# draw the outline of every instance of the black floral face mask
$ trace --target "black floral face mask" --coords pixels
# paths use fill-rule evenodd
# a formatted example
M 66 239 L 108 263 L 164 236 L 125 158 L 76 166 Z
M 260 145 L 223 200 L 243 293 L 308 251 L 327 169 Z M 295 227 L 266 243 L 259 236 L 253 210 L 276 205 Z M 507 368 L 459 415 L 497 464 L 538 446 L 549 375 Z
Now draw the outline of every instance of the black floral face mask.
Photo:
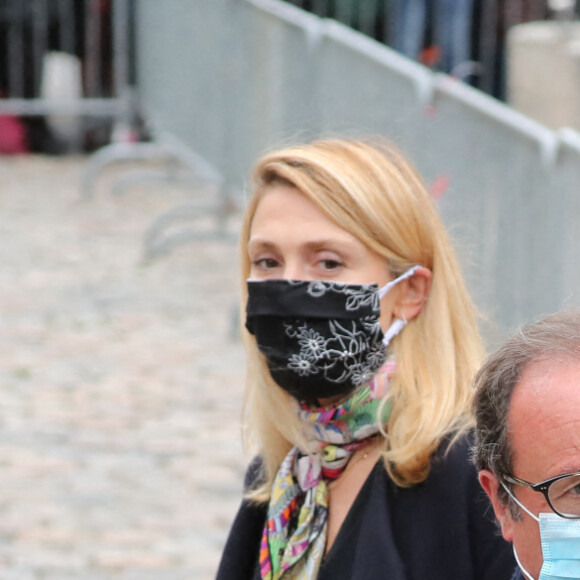
M 334 282 L 278 280 L 248 281 L 248 294 L 246 327 L 256 338 L 259 349 L 266 358 L 271 375 L 275 382 L 298 400 L 311 402 L 317 399 L 347 394 L 369 381 L 386 359 L 386 347 L 380 324 L 379 287 L 375 284 L 354 285 Z

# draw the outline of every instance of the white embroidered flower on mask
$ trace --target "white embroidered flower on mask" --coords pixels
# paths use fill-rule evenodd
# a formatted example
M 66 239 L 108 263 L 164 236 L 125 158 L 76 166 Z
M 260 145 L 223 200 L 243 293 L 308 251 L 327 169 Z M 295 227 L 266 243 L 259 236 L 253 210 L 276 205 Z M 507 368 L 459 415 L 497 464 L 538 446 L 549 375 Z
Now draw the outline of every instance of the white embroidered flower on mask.
M 359 386 L 369 382 L 372 377 L 373 373 L 369 367 L 361 364 L 356 366 L 351 369 L 351 373 L 350 378 L 353 384 Z
M 379 310 L 378 290 L 369 293 L 369 285 L 363 285 L 361 289 L 353 290 L 348 290 L 344 292 L 348 297 L 345 304 L 347 311 L 353 311 L 358 310 L 367 306 L 371 306 L 375 310 Z
M 288 368 L 294 371 L 300 376 L 308 376 L 312 374 L 316 374 L 318 370 L 311 360 L 306 356 L 301 353 L 292 355 L 288 360 Z
M 304 326 L 299 329 L 298 340 L 301 347 L 301 354 L 312 357 L 316 359 L 320 358 L 326 349 L 326 341 L 322 335 L 314 330 Z
M 370 367 L 375 369 L 382 365 L 386 358 L 386 352 L 384 347 L 381 343 L 373 346 L 368 352 L 366 357 L 366 361 Z

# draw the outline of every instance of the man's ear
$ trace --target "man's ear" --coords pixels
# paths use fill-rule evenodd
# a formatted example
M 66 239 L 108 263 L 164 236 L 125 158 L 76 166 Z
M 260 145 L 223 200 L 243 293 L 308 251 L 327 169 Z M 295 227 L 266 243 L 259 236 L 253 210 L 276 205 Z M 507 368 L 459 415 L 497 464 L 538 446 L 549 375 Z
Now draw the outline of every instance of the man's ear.
M 481 470 L 479 473 L 479 480 L 481 485 L 490 499 L 495 515 L 501 526 L 502 534 L 505 540 L 513 542 L 513 521 L 510 510 L 509 505 L 504 504 L 498 494 L 500 484 L 496 476 L 490 470 Z
M 416 317 L 421 311 L 428 298 L 431 286 L 432 277 L 432 273 L 428 268 L 419 266 L 411 277 L 401 282 L 402 290 L 395 306 L 395 311 L 398 318 L 402 318 L 410 320 Z

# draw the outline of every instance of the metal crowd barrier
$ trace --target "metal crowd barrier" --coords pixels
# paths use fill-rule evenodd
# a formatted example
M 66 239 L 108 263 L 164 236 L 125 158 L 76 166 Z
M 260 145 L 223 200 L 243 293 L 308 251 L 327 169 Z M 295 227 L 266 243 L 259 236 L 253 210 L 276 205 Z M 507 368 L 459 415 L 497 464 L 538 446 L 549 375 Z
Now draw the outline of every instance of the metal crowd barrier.
M 442 73 L 435 73 L 372 39 L 333 20 L 321 18 L 279 0 L 214 0 L 206 2 L 140 0 L 137 23 L 139 97 L 145 114 L 152 123 L 177 137 L 184 146 L 196 152 L 217 170 L 229 191 L 242 191 L 252 162 L 267 149 L 320 136 L 381 134 L 392 140 L 412 159 L 429 186 L 456 244 L 476 303 L 500 331 L 539 315 L 565 307 L 580 307 L 580 134 L 571 130 L 552 131 L 477 90 Z
M 176 246 L 195 240 L 209 240 L 234 241 L 238 236 L 232 237 L 228 222 L 229 215 L 235 211 L 220 173 L 204 158 L 171 133 L 152 130 L 154 140 L 146 142 L 126 143 L 112 143 L 102 148 L 91 157 L 85 170 L 81 186 L 81 194 L 86 198 L 93 197 L 99 176 L 109 165 L 127 162 L 141 162 L 145 165 L 126 169 L 112 186 L 112 193 L 119 195 L 135 184 L 170 183 L 194 190 L 201 184 L 212 187 L 215 193 L 211 199 L 182 204 L 167 211 L 155 219 L 145 233 L 144 238 L 143 259 L 148 261 L 163 255 Z M 212 218 L 210 225 L 199 228 L 199 218 L 208 218 Z M 163 163 L 160 169 L 146 166 L 151 161 Z
M 110 118 L 128 125 L 133 113 L 131 82 L 132 53 L 131 46 L 132 12 L 133 0 L 1 0 L 0 5 L 0 114 L 24 116 L 73 117 Z
M 85 135 L 95 127 L 104 126 L 107 135 L 100 140 L 113 141 L 99 150 L 91 157 L 82 180 L 81 193 L 86 198 L 93 196 L 99 175 L 110 165 L 130 161 L 144 161 L 144 167 L 126 171 L 113 185 L 113 193 L 122 193 L 136 183 L 158 181 L 178 182 L 186 187 L 199 185 L 200 180 L 218 190 L 217 198 L 207 203 L 191 203 L 172 210 L 154 221 L 145 236 L 145 257 L 151 258 L 192 237 L 224 239 L 228 237 L 227 217 L 231 209 L 228 200 L 223 198 L 222 177 L 212 166 L 173 135 L 155 126 L 147 127 L 155 139 L 151 142 L 139 142 L 132 133 L 138 112 L 138 95 L 134 92 L 135 72 L 134 29 L 138 0 L 0 0 L 0 114 L 18 117 L 43 117 L 59 152 L 81 149 Z M 214 217 L 213 226 L 202 231 L 187 229 L 172 236 L 165 236 L 167 228 L 187 215 L 190 219 L 209 215 Z M 148 167 L 150 161 L 163 162 L 161 168 Z M 159 3 L 164 5 L 169 11 L 171 3 Z
M 446 73 L 468 81 L 479 89 L 498 98 L 504 99 L 506 95 L 506 39 L 509 29 L 519 24 L 551 18 L 560 20 L 580 17 L 580 3 L 576 0 L 336 0 L 284 0 L 289 3 L 324 18 L 332 18 L 393 48 L 411 59 L 418 60 L 438 71 Z

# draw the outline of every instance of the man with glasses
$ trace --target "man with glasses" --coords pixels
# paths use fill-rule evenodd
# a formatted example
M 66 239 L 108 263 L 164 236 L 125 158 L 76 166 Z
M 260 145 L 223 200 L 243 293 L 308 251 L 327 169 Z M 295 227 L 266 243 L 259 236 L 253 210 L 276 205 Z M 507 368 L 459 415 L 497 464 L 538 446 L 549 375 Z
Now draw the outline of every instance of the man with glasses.
M 476 420 L 476 440 L 473 456 L 478 469 L 480 482 L 490 498 L 504 538 L 512 543 L 520 569 L 514 575 L 514 579 L 545 580 L 580 578 L 580 311 L 554 314 L 524 327 L 484 363 L 476 378 L 476 393 L 474 405 Z

